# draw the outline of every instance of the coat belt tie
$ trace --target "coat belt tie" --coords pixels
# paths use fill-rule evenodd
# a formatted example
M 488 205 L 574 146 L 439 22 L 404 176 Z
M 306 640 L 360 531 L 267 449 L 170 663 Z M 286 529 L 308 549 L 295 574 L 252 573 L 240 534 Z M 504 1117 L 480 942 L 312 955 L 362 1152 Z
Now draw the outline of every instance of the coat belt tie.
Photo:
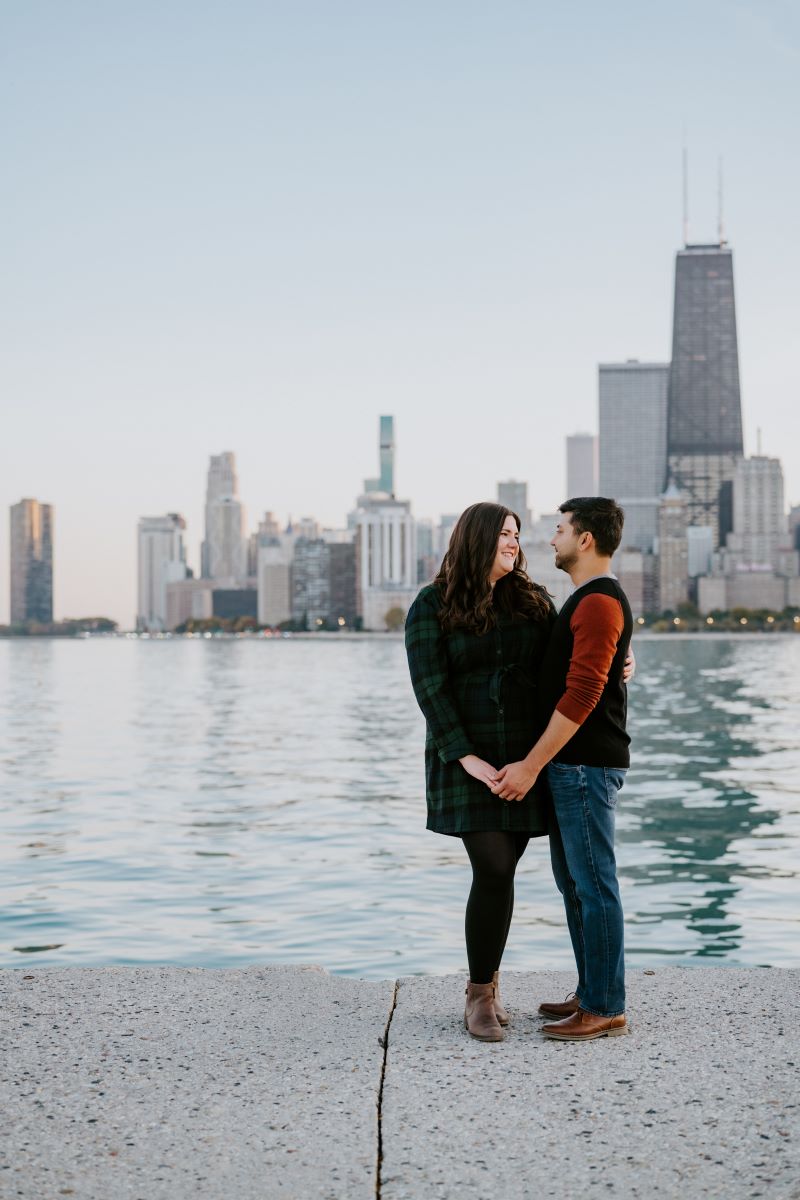
M 513 663 L 499 668 L 492 672 L 482 672 L 478 671 L 469 673 L 469 678 L 486 678 L 489 682 L 489 697 L 498 707 L 502 707 L 502 696 L 503 686 L 507 677 L 513 673 L 523 684 L 535 690 L 536 684 L 519 664 Z

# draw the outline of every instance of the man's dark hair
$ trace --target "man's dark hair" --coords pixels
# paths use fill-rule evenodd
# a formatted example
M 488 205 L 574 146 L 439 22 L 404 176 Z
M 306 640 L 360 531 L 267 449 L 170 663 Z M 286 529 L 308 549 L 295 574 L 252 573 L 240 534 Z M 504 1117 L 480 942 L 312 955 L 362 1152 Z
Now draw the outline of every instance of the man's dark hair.
M 614 499 L 599 496 L 573 498 L 559 505 L 559 512 L 570 515 L 573 528 L 579 533 L 591 533 L 594 538 L 598 553 L 604 556 L 612 557 L 620 544 L 624 520 L 624 512 Z

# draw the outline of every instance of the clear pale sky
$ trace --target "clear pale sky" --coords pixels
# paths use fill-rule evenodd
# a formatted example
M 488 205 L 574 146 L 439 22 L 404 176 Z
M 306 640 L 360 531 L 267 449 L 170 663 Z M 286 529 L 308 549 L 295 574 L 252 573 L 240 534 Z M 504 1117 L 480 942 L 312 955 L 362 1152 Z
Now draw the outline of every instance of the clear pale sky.
M 800 246 L 797 230 L 800 189 L 800 8 L 790 0 L 678 0 L 668 3 L 377 1 L 138 0 L 133 3 L 0 0 L 1 220 L 0 622 L 8 617 L 8 506 L 25 495 L 52 502 L 56 510 L 56 617 L 105 613 L 130 626 L 134 618 L 136 522 L 140 516 L 180 510 L 187 518 L 191 564 L 197 566 L 208 455 L 234 449 L 251 529 L 265 508 L 341 525 L 365 477 L 376 473 L 378 414 L 396 416 L 398 492 L 427 517 L 494 495 L 498 478 L 526 478 L 535 511 L 549 511 L 564 497 L 564 435 L 595 427 L 598 361 L 669 358 L 674 254 L 681 241 L 681 144 L 688 129 L 691 240 L 715 239 L 717 155 L 724 156 L 726 233 L 734 250 L 746 447 L 782 457 L 789 501 L 800 502 Z

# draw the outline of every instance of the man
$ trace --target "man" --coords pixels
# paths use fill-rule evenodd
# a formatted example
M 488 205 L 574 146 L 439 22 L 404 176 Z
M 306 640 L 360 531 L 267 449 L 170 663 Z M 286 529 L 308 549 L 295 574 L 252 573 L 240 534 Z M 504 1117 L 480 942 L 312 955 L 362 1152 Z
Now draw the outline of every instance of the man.
M 545 731 L 524 760 L 501 768 L 491 791 L 507 800 L 520 800 L 546 767 L 556 818 L 550 837 L 553 873 L 565 904 L 567 921 L 578 970 L 578 984 L 574 997 L 561 1004 L 542 1003 L 539 1012 L 560 1019 L 542 1026 L 545 1035 L 562 1040 L 584 1041 L 627 1033 L 624 984 L 623 917 L 616 872 L 614 845 L 615 803 L 629 764 L 629 737 L 626 732 L 626 691 L 623 668 L 633 628 L 629 602 L 609 567 L 621 537 L 624 514 L 614 500 L 601 497 L 572 498 L 560 506 L 561 517 L 553 541 L 556 566 L 568 572 L 576 589 L 561 608 L 543 662 L 540 683 L 543 716 L 551 715 Z

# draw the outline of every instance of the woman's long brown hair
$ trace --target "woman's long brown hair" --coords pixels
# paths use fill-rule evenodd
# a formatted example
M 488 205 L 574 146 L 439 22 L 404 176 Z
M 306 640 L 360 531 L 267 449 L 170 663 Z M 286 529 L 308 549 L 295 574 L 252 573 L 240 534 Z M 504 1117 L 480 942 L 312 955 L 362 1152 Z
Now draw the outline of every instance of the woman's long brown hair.
M 546 591 L 533 583 L 526 573 L 526 560 L 520 548 L 513 570 L 491 587 L 489 575 L 498 550 L 499 537 L 507 516 L 513 517 L 519 530 L 521 526 L 519 516 L 503 506 L 489 502 L 479 502 L 466 509 L 459 518 L 453 530 L 448 547 L 434 582 L 440 589 L 442 597 L 440 620 L 445 632 L 461 629 L 483 635 L 495 626 L 497 611 L 533 620 L 546 620 L 550 607 Z

